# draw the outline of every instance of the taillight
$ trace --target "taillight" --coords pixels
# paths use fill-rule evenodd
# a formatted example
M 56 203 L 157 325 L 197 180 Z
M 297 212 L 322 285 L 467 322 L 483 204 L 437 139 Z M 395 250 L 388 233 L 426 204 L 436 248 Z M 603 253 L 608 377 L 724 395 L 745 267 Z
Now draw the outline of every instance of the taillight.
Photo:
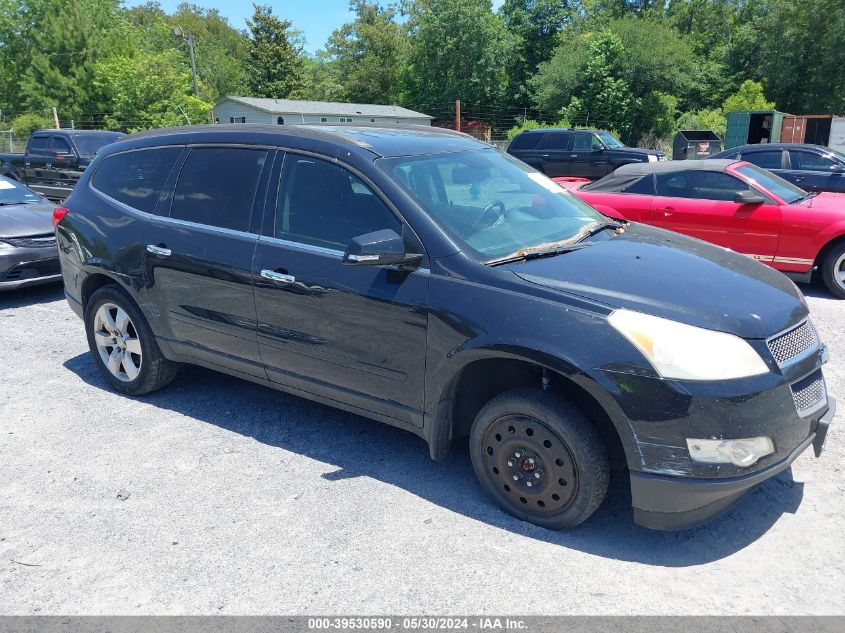
M 53 225 L 56 226 L 68 215 L 69 209 L 65 207 L 55 207 L 52 216 Z

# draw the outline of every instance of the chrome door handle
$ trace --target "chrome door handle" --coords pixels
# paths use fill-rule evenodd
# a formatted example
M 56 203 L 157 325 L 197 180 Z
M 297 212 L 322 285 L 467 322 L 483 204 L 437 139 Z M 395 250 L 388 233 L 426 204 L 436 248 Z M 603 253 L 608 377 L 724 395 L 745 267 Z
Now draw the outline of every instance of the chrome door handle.
M 146 250 L 151 253 L 162 256 L 169 256 L 172 254 L 170 249 L 153 245 L 147 245 Z
M 547 158 L 551 155 L 547 154 L 542 154 L 541 157 L 546 158 Z
M 295 281 L 295 277 L 291 275 L 265 269 L 260 272 L 261 277 L 274 281 L 284 283 L 291 283 Z

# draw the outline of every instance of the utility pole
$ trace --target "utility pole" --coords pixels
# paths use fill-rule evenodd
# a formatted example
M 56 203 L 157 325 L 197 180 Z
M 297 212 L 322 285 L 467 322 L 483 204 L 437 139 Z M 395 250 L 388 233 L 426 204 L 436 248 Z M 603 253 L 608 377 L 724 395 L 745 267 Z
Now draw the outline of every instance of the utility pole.
M 57 109 L 54 105 L 54 107 L 52 107 L 52 111 L 55 127 L 55 129 L 60 129 L 59 120 L 57 114 Z
M 461 104 L 460 100 L 456 100 L 455 105 L 455 127 L 456 131 L 461 131 Z
M 194 50 L 194 38 L 192 34 L 186 33 L 178 26 L 174 26 L 172 30 L 174 37 L 183 39 L 182 40 L 187 44 L 192 74 L 193 88 L 195 97 L 199 98 L 197 75 L 196 68 Z

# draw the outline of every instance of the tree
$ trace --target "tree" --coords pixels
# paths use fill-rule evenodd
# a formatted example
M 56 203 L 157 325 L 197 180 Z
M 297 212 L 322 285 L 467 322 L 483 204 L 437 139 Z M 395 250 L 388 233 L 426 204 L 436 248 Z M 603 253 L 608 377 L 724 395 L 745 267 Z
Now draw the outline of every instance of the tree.
M 178 51 L 172 49 L 160 53 L 111 57 L 98 63 L 96 67 L 95 82 L 101 94 L 110 105 L 110 111 L 101 123 L 111 129 L 134 131 L 148 128 L 208 122 L 212 104 L 196 98 L 193 94 L 191 73 Z
M 403 69 L 404 102 L 425 111 L 435 107 L 444 112 L 456 98 L 492 113 L 502 101 L 507 83 L 507 69 L 514 47 L 514 39 L 504 26 L 501 16 L 493 13 L 490 0 L 418 0 L 405 9 L 409 12 L 406 28 L 409 39 L 406 64 Z
M 548 61 L 554 51 L 557 35 L 566 25 L 571 23 L 579 3 L 575 0 L 505 0 L 500 10 L 506 27 L 516 37 L 515 53 L 508 71 L 508 96 L 513 106 L 522 107 L 530 106 L 530 95 L 528 80 L 536 71 L 539 64 Z
M 395 21 L 395 11 L 392 7 L 383 8 L 376 2 L 368 0 L 350 0 L 350 8 L 356 15 L 355 20 L 334 31 L 327 42 L 327 52 L 334 58 L 332 63 L 348 99 L 355 102 L 390 104 L 397 103 L 399 96 L 399 73 L 403 40 L 401 30 Z
M 342 79 L 334 60 L 329 53 L 324 50 L 318 50 L 315 55 L 304 58 L 304 85 L 301 98 L 319 101 L 342 102 L 349 100 L 342 84 Z
M 772 110 L 776 107 L 774 103 L 766 99 L 763 93 L 763 87 L 760 83 L 750 80 L 746 80 L 742 84 L 737 92 L 729 97 L 724 101 L 722 109 L 725 112 L 739 111 Z
M 43 110 L 56 105 L 64 119 L 78 118 L 97 107 L 93 83 L 94 67 L 97 61 L 120 49 L 119 29 L 126 25 L 119 18 L 117 0 L 77 0 L 54 3 L 53 10 L 46 12 L 42 21 L 31 34 L 32 46 L 36 51 L 23 75 L 22 88 L 26 105 L 30 110 Z
M 759 12 L 756 20 L 757 32 L 762 43 L 761 69 L 766 81 L 766 93 L 776 101 L 782 110 L 799 113 L 845 113 L 845 18 L 845 9 L 841 0 L 805 0 L 799 3 L 788 0 L 759 0 Z
M 270 5 L 255 5 L 252 20 L 248 20 L 247 24 L 251 34 L 248 57 L 247 82 L 252 96 L 275 98 L 297 98 L 304 88 L 304 65 L 301 48 L 293 43 L 295 36 L 291 29 L 291 22 L 274 16 Z
M 634 111 L 639 103 L 624 80 L 614 76 L 614 68 L 618 67 L 625 50 L 617 36 L 608 31 L 603 31 L 592 38 L 589 47 L 590 57 L 578 88 L 567 106 L 561 110 L 561 116 L 577 124 L 597 126 L 607 129 L 612 129 L 624 134 L 629 133 L 633 122 Z

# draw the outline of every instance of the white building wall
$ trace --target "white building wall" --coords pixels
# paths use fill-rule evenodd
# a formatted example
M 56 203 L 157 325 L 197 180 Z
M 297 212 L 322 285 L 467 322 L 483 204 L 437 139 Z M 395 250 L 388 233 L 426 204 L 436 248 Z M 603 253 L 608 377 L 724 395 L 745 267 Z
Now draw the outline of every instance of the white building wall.
M 391 124 L 430 125 L 430 119 L 425 119 L 394 117 L 370 117 L 358 115 L 347 116 L 330 113 L 320 114 L 282 113 L 271 113 L 232 101 L 223 101 L 214 108 L 215 121 L 219 123 L 230 123 L 233 117 L 238 123 L 240 118 L 244 118 L 246 123 L 277 124 L 278 117 L 282 117 L 285 124 L 351 123 L 347 119 L 352 118 L 351 124 L 369 123 L 382 124 Z

